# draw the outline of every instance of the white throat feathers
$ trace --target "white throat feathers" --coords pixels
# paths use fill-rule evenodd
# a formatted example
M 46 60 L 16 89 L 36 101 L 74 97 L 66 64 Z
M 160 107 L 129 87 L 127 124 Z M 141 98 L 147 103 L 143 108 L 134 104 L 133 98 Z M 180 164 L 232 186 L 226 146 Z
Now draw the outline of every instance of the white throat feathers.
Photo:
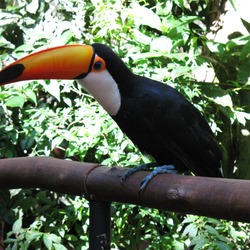
M 107 70 L 104 70 L 100 72 L 90 72 L 85 78 L 81 79 L 78 80 L 78 81 L 84 89 L 92 95 L 99 103 L 111 116 L 115 116 L 118 112 L 120 108 L 121 104 L 121 97 L 119 89 L 117 84 L 113 78 L 109 73 Z

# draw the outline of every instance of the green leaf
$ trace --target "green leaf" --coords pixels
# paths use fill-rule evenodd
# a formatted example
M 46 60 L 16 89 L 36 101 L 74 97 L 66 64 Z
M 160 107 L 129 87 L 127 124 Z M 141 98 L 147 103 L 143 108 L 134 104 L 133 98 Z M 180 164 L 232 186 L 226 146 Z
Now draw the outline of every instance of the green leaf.
M 205 227 L 204 227 L 210 234 L 214 235 L 218 235 L 218 234 L 217 230 L 213 227 L 209 225 L 205 225 Z
M 46 246 L 48 249 L 52 249 L 52 245 L 55 246 L 55 244 L 61 245 L 59 243 L 61 242 L 61 238 L 54 234 L 46 233 L 43 235 L 43 241 Z
M 135 17 L 135 21 L 138 27 L 141 25 L 146 25 L 157 30 L 162 31 L 162 25 L 160 17 L 150 9 L 144 6 L 139 5 L 137 2 L 132 4 L 132 10 Z
M 39 0 L 33 0 L 26 6 L 26 10 L 30 13 L 35 14 L 37 11 L 39 7 Z
M 232 247 L 227 244 L 229 243 L 220 242 L 222 241 L 218 241 L 214 243 L 217 245 L 217 246 L 219 250 L 232 250 Z
M 64 237 L 69 241 L 76 242 L 78 241 L 78 237 L 72 234 L 68 234 Z
M 52 242 L 51 235 L 46 233 L 43 235 L 43 241 L 46 247 L 50 250 L 52 247 Z
M 28 231 L 26 234 L 26 238 L 28 242 L 29 240 L 29 242 L 38 240 L 42 235 L 43 237 L 43 233 L 34 231 Z
M 51 239 L 54 243 L 60 243 L 61 242 L 61 238 L 55 234 L 49 234 Z
M 197 236 L 191 240 L 190 245 L 190 246 L 194 246 L 193 250 L 194 249 L 197 250 L 202 248 L 203 247 L 208 243 L 209 243 L 209 241 L 206 237 L 205 235 L 199 235 Z
M 20 52 L 27 52 L 34 51 L 34 49 L 33 45 L 29 44 L 25 44 L 18 46 L 14 51 L 15 53 Z
M 23 213 L 21 209 L 19 212 L 19 217 L 14 223 L 12 227 L 12 230 L 14 234 L 20 234 L 20 233 L 22 226 Z
M 30 134 L 24 137 L 21 141 L 21 146 L 22 150 L 29 150 L 31 148 L 35 141 L 36 130 L 32 130 L 34 131 L 30 132 Z
M 249 59 L 250 53 L 250 41 L 248 41 L 243 47 L 241 50 L 240 57 L 239 56 L 240 61 L 243 61 L 247 59 L 248 57 Z
M 133 29 L 133 33 L 137 41 L 143 44 L 147 45 L 151 43 L 152 39 L 152 38 L 144 34 L 140 31 L 138 30 L 140 29 Z
M 158 51 L 166 52 L 170 53 L 170 52 L 172 48 L 172 40 L 169 38 L 165 36 L 161 36 L 161 37 L 153 39 L 150 46 L 151 46 L 151 50 Z
M 187 215 L 187 216 L 182 222 L 183 224 L 188 223 L 192 223 L 196 221 L 197 220 L 197 216 L 193 215 Z
M 11 97 L 7 100 L 5 104 L 7 105 L 5 106 L 12 107 L 17 107 L 22 108 L 25 102 L 25 99 L 21 96 L 13 96 Z
M 214 100 L 214 102 L 224 107 L 233 107 L 233 103 L 230 95 L 229 94 L 225 94 L 227 95 L 216 97 Z
M 74 36 L 73 32 L 71 30 L 67 30 L 64 32 L 63 33 L 60 38 L 60 40 L 61 40 L 63 44 L 67 44 L 71 41 Z
M 217 226 L 221 224 L 220 220 L 213 218 L 208 218 L 207 221 L 212 224 L 217 225 Z
M 59 101 L 60 101 L 60 83 L 56 80 L 51 80 L 50 79 L 49 84 L 43 84 L 44 87 L 47 92 L 53 96 Z
M 192 238 L 196 236 L 198 231 L 198 229 L 196 225 L 194 224 L 190 224 L 186 227 L 185 228 L 183 232 L 183 236 L 184 235 L 188 234 L 190 238 L 191 236 Z
M 25 92 L 25 93 L 30 100 L 36 105 L 37 105 L 37 98 L 35 92 L 29 89 Z
M 72 100 L 69 98 L 64 98 L 63 101 L 70 107 L 72 107 Z
M 235 115 L 237 120 L 238 120 L 238 122 L 245 126 L 246 124 L 246 120 L 250 120 L 250 113 L 248 113 L 240 111 L 235 111 Z
M 52 151 L 56 146 L 61 146 L 59 145 L 63 142 L 64 138 L 62 136 L 58 136 L 56 137 L 52 140 L 51 147 Z
M 22 225 L 22 219 L 20 218 L 14 222 L 12 229 L 15 234 L 21 233 L 20 232 Z
M 56 250 L 66 250 L 68 249 L 61 244 L 53 244 L 53 246 L 55 249 Z

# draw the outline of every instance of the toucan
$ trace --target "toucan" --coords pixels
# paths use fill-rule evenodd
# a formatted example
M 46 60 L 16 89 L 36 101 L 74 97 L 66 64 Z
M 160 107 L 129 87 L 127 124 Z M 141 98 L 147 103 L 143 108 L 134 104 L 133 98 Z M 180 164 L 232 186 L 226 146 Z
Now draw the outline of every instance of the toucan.
M 113 50 L 104 44 L 85 45 L 81 44 L 74 44 L 51 48 L 31 54 L 7 66 L 0 71 L 0 85 L 26 80 L 45 79 L 76 79 L 80 85 L 95 98 L 142 153 L 150 155 L 156 160 L 150 164 L 143 164 L 129 170 L 121 178 L 122 184 L 132 173 L 142 170 L 148 169 L 153 167 L 153 171 L 142 181 L 141 188 L 143 189 L 154 176 L 160 173 L 183 173 L 190 172 L 197 176 L 222 177 L 222 172 L 221 168 L 222 156 L 220 148 L 206 120 L 201 114 L 180 92 L 168 85 L 133 73 Z

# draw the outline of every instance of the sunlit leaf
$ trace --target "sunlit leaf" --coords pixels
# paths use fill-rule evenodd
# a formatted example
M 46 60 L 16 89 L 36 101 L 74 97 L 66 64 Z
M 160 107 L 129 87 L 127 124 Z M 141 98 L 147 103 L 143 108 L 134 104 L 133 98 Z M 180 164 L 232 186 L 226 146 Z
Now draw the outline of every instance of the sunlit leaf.
M 23 213 L 21 209 L 19 212 L 19 216 L 18 218 L 14 223 L 12 227 L 13 233 L 15 234 L 19 234 L 22 227 L 23 219 Z
M 235 111 L 235 115 L 237 120 L 238 120 L 238 122 L 245 126 L 246 122 L 246 120 L 250 120 L 250 113 L 248 113 L 240 111 Z
M 44 233 L 32 231 L 28 231 L 30 232 L 27 232 L 26 237 L 29 242 L 31 242 L 37 240 L 44 235 L 42 234 Z
M 5 106 L 12 107 L 17 107 L 22 108 L 25 102 L 25 99 L 21 96 L 13 96 L 9 98 L 8 98 L 5 104 L 7 105 Z
M 55 249 L 56 250 L 66 250 L 68 249 L 61 244 L 53 244 L 53 246 Z
M 42 86 L 44 86 L 46 91 L 48 91 L 48 93 L 55 97 L 59 102 L 60 100 L 60 83 L 56 80 L 51 80 L 50 79 L 49 84 L 45 84 Z
M 137 24 L 138 26 L 142 25 L 146 25 L 152 28 L 154 28 L 161 31 L 162 29 L 161 27 L 162 25 L 160 17 L 150 9 L 144 6 L 142 6 L 137 3 L 133 3 L 132 6 L 133 13 L 136 18 Z
M 43 241 L 45 245 L 47 248 L 47 249 L 51 249 L 52 247 L 52 242 L 53 244 L 50 234 L 45 233 L 43 236 Z
M 169 38 L 165 36 L 161 36 L 161 37 L 153 39 L 151 45 L 151 49 L 156 51 L 169 52 L 171 51 L 172 47 L 172 40 Z
M 55 147 L 60 145 L 64 139 L 62 136 L 58 136 L 56 137 L 52 140 L 51 147 L 52 151 Z
M 231 96 L 229 94 L 225 94 L 227 95 L 216 97 L 214 100 L 215 102 L 220 105 L 224 107 L 233 107 L 233 104 Z
M 186 227 L 185 228 L 182 234 L 184 235 L 188 234 L 190 238 L 191 237 L 195 237 L 196 236 L 198 231 L 198 227 L 194 224 L 190 224 Z
M 32 102 L 36 105 L 37 105 L 37 98 L 35 92 L 31 91 L 33 90 L 28 89 L 25 93 Z
M 35 14 L 37 11 L 39 7 L 39 0 L 33 0 L 26 6 L 26 10 L 30 13 Z

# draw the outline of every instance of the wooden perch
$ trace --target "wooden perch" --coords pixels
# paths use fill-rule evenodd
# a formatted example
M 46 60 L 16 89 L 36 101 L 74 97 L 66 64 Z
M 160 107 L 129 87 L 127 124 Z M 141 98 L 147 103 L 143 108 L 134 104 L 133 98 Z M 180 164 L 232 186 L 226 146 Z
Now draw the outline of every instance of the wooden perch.
M 128 179 L 123 187 L 120 183 L 120 178 L 126 170 L 119 167 L 115 167 L 111 168 L 97 164 L 75 162 L 45 157 L 34 157 L 24 158 L 0 159 L 0 189 L 25 188 L 41 188 L 58 192 L 77 195 L 84 195 L 90 199 L 104 201 L 128 203 L 175 212 L 200 215 L 237 221 L 250 222 L 250 181 L 245 180 L 225 179 L 187 176 L 164 174 L 156 176 L 153 179 L 142 193 L 139 193 L 140 184 L 142 180 L 149 172 L 140 172 L 135 174 Z

